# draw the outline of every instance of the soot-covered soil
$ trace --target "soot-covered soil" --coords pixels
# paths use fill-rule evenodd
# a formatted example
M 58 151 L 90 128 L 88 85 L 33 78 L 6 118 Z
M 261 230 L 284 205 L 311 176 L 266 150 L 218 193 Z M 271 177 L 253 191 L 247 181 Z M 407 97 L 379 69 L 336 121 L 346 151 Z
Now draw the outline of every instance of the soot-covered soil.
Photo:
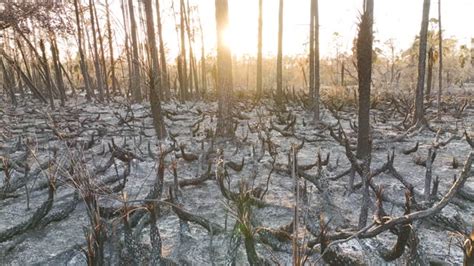
M 330 136 L 328 125 L 336 127 L 337 115 L 349 139 L 355 144 L 357 127 L 352 124 L 357 120 L 354 110 L 345 108 L 336 113 L 323 110 L 324 125 L 312 125 L 310 113 L 298 104 L 288 104 L 286 112 L 277 113 L 273 105 L 266 102 L 258 106 L 248 101 L 239 102 L 235 139 L 216 139 L 211 135 L 216 123 L 215 102 L 164 103 L 166 125 L 171 137 L 159 142 L 155 138 L 149 106 L 116 102 L 105 104 L 89 103 L 81 99 L 53 112 L 46 106 L 25 101 L 15 108 L 4 102 L 0 105 L 0 215 L 0 265 L 52 264 L 86 265 L 86 234 L 91 226 L 85 199 L 88 195 L 78 180 L 87 179 L 95 194 L 109 241 L 105 244 L 105 261 L 114 265 L 127 253 L 123 225 L 124 217 L 134 215 L 123 211 L 125 196 L 129 206 L 141 206 L 155 183 L 160 152 L 171 151 L 164 159 L 164 186 L 157 221 L 162 243 L 162 256 L 175 263 L 196 265 L 225 264 L 233 260 L 239 265 L 248 263 L 244 243 L 239 240 L 242 231 L 234 228 L 238 215 L 235 202 L 224 197 L 217 178 L 223 172 L 216 165 L 226 164 L 224 186 L 237 193 L 244 181 L 255 199 L 263 195 L 260 203 L 252 205 L 250 217 L 257 253 L 271 264 L 291 264 L 294 244 L 286 237 L 266 244 L 261 233 L 264 228 L 279 229 L 286 232 L 285 236 L 298 236 L 298 246 L 303 247 L 318 237 L 320 215 L 328 224 L 329 235 L 356 227 L 361 203 L 360 177 L 356 175 L 354 193 L 349 191 L 349 175 L 339 176 L 350 168 L 345 149 Z M 384 207 L 386 214 L 393 217 L 403 215 L 406 186 L 395 177 L 395 172 L 414 187 L 414 195 L 419 204 L 422 200 L 426 170 L 426 160 L 429 147 L 436 147 L 436 157 L 432 166 L 433 179 L 439 178 L 439 187 L 433 201 L 441 199 L 452 185 L 454 176 L 459 177 L 465 161 L 472 149 L 464 135 L 474 136 L 474 109 L 469 105 L 457 119 L 452 115 L 457 110 L 448 108 L 441 121 L 429 123 L 432 129 L 443 128 L 438 134 L 428 129 L 413 132 L 403 137 L 402 114 L 389 103 L 371 111 L 373 142 L 372 168 L 377 169 L 387 163 L 387 154 L 394 154 L 393 171 L 385 171 L 372 179 L 377 187 L 383 185 Z M 408 245 L 403 256 L 391 263 L 398 265 L 415 257 L 422 262 L 462 263 L 463 253 L 458 243 L 464 239 L 455 231 L 471 229 L 474 215 L 474 180 L 471 176 L 464 185 L 462 195 L 457 195 L 438 215 L 413 222 L 412 227 L 418 239 L 417 254 L 413 256 Z M 380 253 L 394 245 L 397 236 L 387 231 L 369 239 L 353 239 L 338 246 L 336 252 L 359 263 L 377 265 L 384 263 Z M 151 248 L 147 212 L 132 229 L 133 239 L 140 254 L 139 263 L 146 264 Z M 295 182 L 288 167 L 290 148 L 303 143 L 297 155 L 298 166 L 305 168 L 299 175 L 299 223 L 297 234 L 290 229 L 294 226 Z M 173 204 L 218 225 L 224 232 L 208 232 L 203 226 L 190 222 L 188 231 L 171 207 Z M 307 263 L 324 263 L 319 258 L 320 245 L 315 245 L 313 250 L 304 249 L 309 255 Z M 169 188 L 174 189 L 174 167 L 179 181 L 178 200 L 169 204 Z M 372 222 L 376 199 L 372 190 L 368 222 Z M 194 180 L 200 177 L 202 182 L 189 186 L 184 180 Z M 419 148 L 411 154 L 406 154 L 417 142 Z M 131 152 L 121 160 L 120 152 Z M 48 184 L 51 179 L 55 180 L 53 189 Z M 318 152 L 322 158 L 318 164 Z

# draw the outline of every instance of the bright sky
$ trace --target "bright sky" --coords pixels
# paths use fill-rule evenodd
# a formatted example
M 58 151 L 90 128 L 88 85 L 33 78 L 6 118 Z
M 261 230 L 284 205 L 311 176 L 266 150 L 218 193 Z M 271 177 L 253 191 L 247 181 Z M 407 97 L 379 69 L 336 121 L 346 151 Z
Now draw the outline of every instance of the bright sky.
M 402 49 L 408 48 L 420 30 L 423 0 L 375 0 L 375 37 L 382 44 L 389 39 L 394 39 L 397 48 Z M 319 0 L 320 28 L 320 47 L 322 56 L 333 56 L 337 48 L 348 51 L 352 46 L 352 42 L 357 30 L 357 24 L 362 0 Z M 229 0 L 231 43 L 234 55 L 255 55 L 257 50 L 257 34 L 258 0 Z M 308 39 L 309 14 L 310 0 L 285 0 L 283 46 L 284 54 L 307 54 L 306 44 Z M 474 0 L 442 0 L 442 18 L 445 37 L 455 37 L 463 44 L 470 46 L 470 38 L 474 36 L 474 17 L 472 13 L 474 9 Z M 275 55 L 277 50 L 278 14 L 278 0 L 263 0 L 264 5 L 263 34 L 263 43 L 264 55 Z M 191 5 L 198 5 L 203 25 L 207 52 L 215 48 L 215 0 L 190 0 Z M 170 55 L 175 56 L 178 50 L 177 39 L 174 26 L 174 19 L 170 10 L 172 1 L 179 7 L 179 0 L 161 0 L 163 9 L 168 11 L 163 13 L 164 35 Z M 430 18 L 438 18 L 438 0 L 432 0 Z M 339 33 L 340 37 L 334 37 L 335 32 Z

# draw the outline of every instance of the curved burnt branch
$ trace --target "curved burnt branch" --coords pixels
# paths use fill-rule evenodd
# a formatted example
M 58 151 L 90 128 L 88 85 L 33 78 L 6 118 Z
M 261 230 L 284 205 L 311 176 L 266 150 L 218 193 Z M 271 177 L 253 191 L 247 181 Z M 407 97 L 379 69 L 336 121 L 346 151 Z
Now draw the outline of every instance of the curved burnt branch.
M 214 235 L 220 234 L 225 232 L 224 228 L 218 224 L 211 222 L 203 217 L 199 216 L 200 215 L 193 214 L 185 210 L 179 206 L 175 204 L 175 198 L 172 189 L 170 189 L 169 192 L 172 205 L 172 209 L 176 214 L 179 218 L 185 221 L 197 224 L 201 226 L 207 230 L 210 233 Z
M 407 149 L 402 151 L 403 154 L 408 155 L 412 153 L 417 151 L 419 146 L 419 142 L 417 141 L 415 146 L 413 148 Z
M 0 243 L 8 240 L 17 235 L 25 233 L 25 232 L 38 226 L 43 218 L 48 214 L 52 207 L 54 199 L 55 183 L 53 179 L 50 179 L 49 184 L 48 197 L 42 204 L 35 212 L 31 218 L 24 222 L 0 233 Z
M 243 157 L 241 161 L 240 165 L 232 161 L 229 161 L 225 163 L 225 166 L 230 168 L 237 172 L 239 172 L 243 169 L 245 162 L 245 158 Z
M 464 137 L 465 135 L 466 140 L 471 147 L 472 148 L 474 149 L 474 140 L 472 140 L 472 139 L 469 135 L 465 129 L 464 133 Z
M 388 251 L 381 251 L 381 255 L 384 260 L 388 262 L 392 261 L 402 256 L 405 250 L 405 248 L 410 239 L 411 229 L 411 221 L 407 222 L 407 223 L 396 226 L 397 236 L 397 240 L 393 247 Z M 405 199 L 406 201 L 405 206 L 405 210 L 404 215 L 410 214 L 411 208 L 411 194 L 409 190 L 405 194 Z
M 211 162 L 210 164 L 209 162 L 207 171 L 200 176 L 201 177 L 190 179 L 185 179 L 179 180 L 178 185 L 182 188 L 188 186 L 194 186 L 199 185 L 205 182 L 205 181 L 213 179 L 215 175 L 211 172 L 212 164 Z
M 48 215 L 38 224 L 39 227 L 43 227 L 51 223 L 60 221 L 67 218 L 76 208 L 77 205 L 80 201 L 80 195 L 78 191 L 76 190 L 73 195 L 73 197 L 71 201 L 66 204 L 64 208 Z
M 372 238 L 385 231 L 404 224 L 417 220 L 432 216 L 439 212 L 449 203 L 462 187 L 469 176 L 474 158 L 474 152 L 471 152 L 468 157 L 465 163 L 459 178 L 454 183 L 445 196 L 430 208 L 417 211 L 410 214 L 392 218 L 384 224 L 378 225 L 374 224 L 367 228 L 362 232 L 352 231 L 348 231 L 328 236 L 331 241 L 355 237 L 356 233 L 358 238 Z M 314 246 L 314 241 L 310 243 Z
M 185 145 L 183 144 L 182 143 L 179 147 L 179 150 L 180 148 L 182 158 L 186 161 L 191 162 L 199 159 L 199 156 L 196 155 L 191 153 L 186 153 L 184 149 L 185 149 Z

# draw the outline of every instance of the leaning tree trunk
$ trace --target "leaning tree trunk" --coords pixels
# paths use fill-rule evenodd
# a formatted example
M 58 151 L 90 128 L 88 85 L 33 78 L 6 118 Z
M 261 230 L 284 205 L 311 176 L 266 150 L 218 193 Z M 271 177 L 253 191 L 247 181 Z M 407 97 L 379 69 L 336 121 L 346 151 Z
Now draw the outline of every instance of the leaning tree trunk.
M 438 47 L 439 53 L 439 64 L 438 85 L 437 106 L 437 115 L 438 119 L 441 119 L 441 100 L 442 88 L 443 76 L 442 78 L 443 70 L 443 43 L 442 32 L 441 11 L 441 0 L 438 0 L 438 13 L 439 33 L 439 49 Z
M 278 34 L 278 42 L 277 63 L 277 92 L 276 90 L 277 96 L 277 101 L 280 105 L 281 104 L 283 99 L 283 94 L 282 73 L 282 59 L 283 55 L 282 51 L 283 39 L 283 0 L 279 1 Z
M 161 76 L 157 49 L 155 35 L 153 17 L 153 12 L 151 0 L 144 0 L 146 20 L 147 31 L 148 45 L 151 59 L 150 88 L 150 101 L 152 112 L 154 126 L 156 134 L 158 139 L 162 139 L 167 136 L 162 112 L 160 95 L 162 94 L 158 92 L 161 86 Z
M 414 125 L 419 126 L 422 124 L 426 123 L 424 115 L 424 105 L 423 100 L 425 77 L 426 64 L 427 42 L 427 37 L 429 17 L 430 0 L 424 0 L 423 9 L 423 14 L 420 33 L 419 55 L 418 68 L 418 77 L 416 91 L 415 100 L 415 104 Z
M 132 44 L 132 59 L 131 57 L 132 64 L 131 71 L 132 69 L 131 82 L 131 88 L 134 100 L 137 102 L 141 102 L 143 97 L 142 96 L 141 86 L 140 79 L 140 71 L 139 52 L 138 48 L 137 29 L 137 24 L 135 18 L 135 14 L 133 4 L 133 0 L 128 0 L 129 13 L 130 19 L 131 42 Z
M 359 26 L 359 32 L 357 40 L 357 63 L 359 86 L 358 90 L 359 94 L 358 105 L 358 124 L 359 126 L 357 140 L 357 158 L 363 161 L 362 169 L 363 193 L 362 205 L 359 220 L 359 228 L 365 227 L 367 222 L 369 199 L 369 180 L 370 173 L 371 151 L 370 124 L 370 101 L 371 81 L 372 69 L 373 21 L 373 16 L 374 0 L 365 1 L 364 11 Z
M 258 28 L 258 43 L 257 64 L 257 99 L 259 99 L 262 97 L 263 91 L 262 68 L 262 56 L 263 34 L 263 0 L 259 0 L 259 7 Z
M 230 48 L 225 44 L 225 30 L 229 24 L 228 15 L 228 0 L 215 0 L 216 12 L 217 43 L 217 83 L 218 105 L 218 116 L 216 132 L 216 136 L 226 137 L 230 137 L 234 135 L 232 113 L 233 106 L 232 95 L 233 89 L 232 66 L 232 61 Z

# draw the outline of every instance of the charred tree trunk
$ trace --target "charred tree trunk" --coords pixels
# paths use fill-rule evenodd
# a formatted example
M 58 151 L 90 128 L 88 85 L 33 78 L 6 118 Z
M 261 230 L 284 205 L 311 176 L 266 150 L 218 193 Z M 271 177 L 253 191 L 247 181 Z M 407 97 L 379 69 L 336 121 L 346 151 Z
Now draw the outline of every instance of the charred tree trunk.
M 426 123 L 424 115 L 424 105 L 423 101 L 424 99 L 423 95 L 424 91 L 425 75 L 426 66 L 427 40 L 427 35 L 429 18 L 430 0 L 424 0 L 423 9 L 423 14 L 420 33 L 419 57 L 418 66 L 418 77 L 416 90 L 415 101 L 415 112 L 414 117 L 413 124 L 419 126 Z
M 84 84 L 86 92 L 86 96 L 87 100 L 91 100 L 91 97 L 94 95 L 91 87 L 91 83 L 89 77 L 88 70 L 87 66 L 83 49 L 82 31 L 81 28 L 80 17 L 79 13 L 80 13 L 78 2 L 78 0 L 74 0 L 75 13 L 76 19 L 77 30 L 78 42 L 78 49 L 80 57 L 80 64 L 82 75 L 84 80 Z
M 283 68 L 282 63 L 283 51 L 282 53 L 283 45 L 283 4 L 284 4 L 283 0 L 280 0 L 279 3 L 278 29 L 278 42 L 277 63 L 277 87 L 276 91 L 277 95 L 277 102 L 278 102 L 280 107 L 281 107 L 281 103 L 283 99 L 283 91 L 282 76 L 282 72 Z
M 226 137 L 230 137 L 234 135 L 232 114 L 233 104 L 233 89 L 232 66 L 232 60 L 230 48 L 225 44 L 225 30 L 229 24 L 228 13 L 228 0 L 215 0 L 216 12 L 217 43 L 217 83 L 218 105 L 218 118 L 216 132 L 216 136 Z
M 117 80 L 115 74 L 115 63 L 113 45 L 113 36 L 111 28 L 110 15 L 110 8 L 108 0 L 105 1 L 106 7 L 106 15 L 107 25 L 108 41 L 109 47 L 110 65 L 112 84 L 112 93 L 117 93 L 118 89 Z
M 263 0 L 259 0 L 258 31 L 258 39 L 257 66 L 257 99 L 261 99 L 259 98 L 262 97 L 263 92 L 263 88 L 262 67 L 262 57 L 263 35 Z
M 17 104 L 17 100 L 14 91 L 13 92 L 14 83 L 11 77 L 14 77 L 14 74 L 12 70 L 11 72 L 11 68 L 7 68 L 4 63 L 2 58 L 0 58 L 0 66 L 2 70 L 3 76 L 3 87 L 4 91 L 9 93 L 11 99 L 12 105 L 16 106 Z
M 162 79 L 161 77 L 162 85 L 162 98 L 167 99 L 171 98 L 170 97 L 170 82 L 168 76 L 168 72 L 166 60 L 166 55 L 164 45 L 164 41 L 162 33 L 161 12 L 160 7 L 160 3 L 159 5 L 160 0 L 156 0 L 157 25 L 158 34 L 159 40 L 161 67 Z
M 199 23 L 201 38 L 201 63 L 200 61 L 201 67 L 201 84 L 202 88 L 201 93 L 204 96 L 207 90 L 207 73 L 206 64 L 205 53 L 204 38 L 204 34 L 201 22 L 199 19 Z
M 60 66 L 59 55 L 59 51 L 57 47 L 56 36 L 52 33 L 51 35 L 50 33 L 50 39 L 51 47 L 50 45 L 52 56 L 55 73 L 56 85 L 58 89 L 61 103 L 61 107 L 65 105 L 66 97 L 64 82 L 62 75 L 62 71 Z
M 358 114 L 358 124 L 359 126 L 357 140 L 357 158 L 363 161 L 362 169 L 363 191 L 362 207 L 359 218 L 359 228 L 365 227 L 367 222 L 369 199 L 369 179 L 370 173 L 371 151 L 370 122 L 370 101 L 371 81 L 372 69 L 373 21 L 374 0 L 368 0 L 364 2 L 364 10 L 359 27 L 359 32 L 357 40 L 357 64 L 359 85 Z
M 196 66 L 194 54 L 193 49 L 193 33 L 191 29 L 190 20 L 191 13 L 190 11 L 189 0 L 187 3 L 187 10 L 185 13 L 185 22 L 187 35 L 188 39 L 189 47 L 189 87 L 190 87 L 192 92 L 194 88 L 194 94 L 199 94 L 198 79 Z M 193 83 L 194 80 L 194 85 Z
M 181 95 L 182 100 L 184 100 L 188 99 L 188 82 L 187 67 L 186 52 L 185 29 L 185 7 L 184 0 L 180 0 L 180 35 L 181 51 L 180 55 L 181 75 L 180 83 Z
M 99 95 L 99 101 L 103 101 L 104 99 L 104 92 L 103 77 L 101 68 L 100 63 L 101 61 L 99 57 L 97 38 L 96 31 L 96 24 L 94 12 L 94 8 L 93 1 L 89 0 L 89 7 L 91 23 L 92 34 L 93 44 L 93 53 L 95 70 L 96 74 L 96 78 Z
M 314 74 L 315 74 L 314 67 L 315 55 L 314 57 L 315 51 L 314 45 L 315 33 L 315 10 L 316 0 L 311 0 L 310 15 L 310 24 L 309 45 L 309 96 L 311 105 L 313 105 L 314 101 L 314 90 L 315 84 L 314 86 L 315 81 Z
M 442 20 L 441 13 L 441 0 L 438 0 L 438 13 L 439 33 L 439 49 L 438 47 L 439 53 L 439 64 L 438 85 L 437 106 L 437 113 L 438 119 L 441 119 L 441 99 L 443 83 L 443 76 L 442 78 L 443 72 L 443 48 L 442 27 L 442 23 L 441 18 Z
M 127 17 L 129 17 L 127 13 L 127 6 L 126 8 L 127 3 L 125 0 L 121 0 L 121 5 L 124 24 L 125 40 L 124 39 L 125 52 L 127 61 L 128 79 L 128 88 L 126 92 L 125 93 L 127 97 L 128 100 L 131 95 L 135 97 L 135 95 L 131 88 L 133 88 L 131 78 L 133 74 L 133 64 L 131 58 L 131 54 L 129 46 L 129 41 L 128 28 Z M 122 75 L 124 78 L 124 75 L 125 71 L 122 70 Z M 123 70 L 123 61 L 122 63 L 122 68 Z M 135 98 L 133 99 L 136 100 Z
M 137 30 L 137 26 L 133 4 L 133 0 L 128 0 L 129 13 L 130 19 L 130 26 L 132 49 L 132 54 L 131 58 L 132 64 L 131 71 L 132 69 L 131 82 L 131 88 L 133 97 L 136 102 L 141 102 L 143 98 L 142 95 L 140 79 L 140 69 L 139 54 L 138 47 Z
M 313 56 L 311 59 L 313 65 L 312 75 L 313 79 L 312 100 L 313 115 L 314 113 L 313 120 L 315 122 L 319 122 L 320 118 L 320 64 L 319 41 L 319 7 L 318 0 L 312 0 L 311 6 L 312 22 L 312 28 L 311 30 L 313 34 L 313 38 L 311 38 L 311 43 L 313 43 Z
M 110 100 L 110 93 L 108 83 L 108 75 L 106 63 L 105 56 L 103 41 L 103 36 L 100 29 L 99 20 L 97 14 L 97 10 L 94 2 L 93 7 L 96 25 L 97 27 L 97 37 L 99 41 L 100 53 L 101 72 L 101 76 L 105 90 L 106 98 Z
M 344 59 L 342 59 L 343 61 L 341 63 L 341 74 L 340 78 L 341 82 L 341 86 L 345 86 L 345 64 Z
M 433 75 L 434 57 L 434 50 L 431 46 L 428 52 L 428 64 L 427 77 L 426 96 L 425 94 L 426 101 L 429 101 L 431 97 L 432 81 Z
M 42 64 L 44 68 L 45 74 L 46 86 L 46 90 L 47 90 L 50 103 L 51 107 L 53 110 L 55 109 L 54 102 L 53 87 L 52 89 L 53 84 L 51 78 L 50 70 L 49 65 L 47 59 L 44 42 L 41 38 L 40 43 L 40 48 L 42 52 Z
M 145 10 L 147 31 L 148 39 L 148 43 L 151 60 L 150 87 L 150 101 L 152 112 L 154 126 L 156 134 L 158 139 L 164 139 L 167 135 L 164 122 L 161 105 L 161 101 L 160 97 L 161 93 L 157 92 L 161 87 L 161 76 L 157 49 L 155 35 L 153 17 L 152 0 L 144 0 L 144 4 Z

